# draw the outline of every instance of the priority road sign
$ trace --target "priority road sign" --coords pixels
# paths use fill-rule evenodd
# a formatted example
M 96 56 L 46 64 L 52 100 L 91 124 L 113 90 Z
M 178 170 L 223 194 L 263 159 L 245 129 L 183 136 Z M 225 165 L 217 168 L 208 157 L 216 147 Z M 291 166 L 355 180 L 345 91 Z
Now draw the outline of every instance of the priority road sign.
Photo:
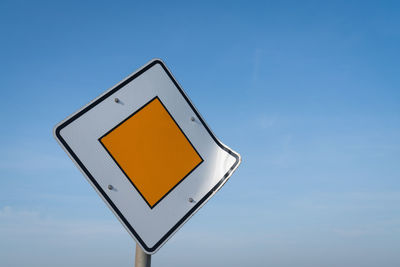
M 214 135 L 188 97 L 161 60 L 155 59 L 104 93 L 57 125 L 54 129 L 55 138 L 127 230 L 147 254 L 153 254 L 196 212 L 219 190 L 239 165 L 241 160 L 240 155 L 221 143 Z

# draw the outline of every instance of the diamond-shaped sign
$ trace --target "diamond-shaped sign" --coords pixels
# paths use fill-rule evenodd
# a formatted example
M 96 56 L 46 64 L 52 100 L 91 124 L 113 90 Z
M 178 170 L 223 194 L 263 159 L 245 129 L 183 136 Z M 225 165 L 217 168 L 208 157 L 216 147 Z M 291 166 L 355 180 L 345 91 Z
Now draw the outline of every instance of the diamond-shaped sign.
M 55 127 L 54 136 L 116 216 L 146 253 L 154 253 L 199 209 L 220 189 L 240 163 L 240 156 L 222 143 L 215 137 L 200 115 L 161 60 L 153 60 L 144 67 L 98 97 L 89 104 L 66 119 Z

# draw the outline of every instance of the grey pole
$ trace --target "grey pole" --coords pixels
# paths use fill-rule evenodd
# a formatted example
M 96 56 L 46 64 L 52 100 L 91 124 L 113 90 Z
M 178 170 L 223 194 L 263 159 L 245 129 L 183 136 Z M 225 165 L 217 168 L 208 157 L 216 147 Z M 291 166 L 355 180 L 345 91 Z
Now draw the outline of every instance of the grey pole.
M 151 255 L 146 254 L 141 248 L 138 244 L 136 244 L 136 248 L 135 263 L 135 267 L 151 267 Z

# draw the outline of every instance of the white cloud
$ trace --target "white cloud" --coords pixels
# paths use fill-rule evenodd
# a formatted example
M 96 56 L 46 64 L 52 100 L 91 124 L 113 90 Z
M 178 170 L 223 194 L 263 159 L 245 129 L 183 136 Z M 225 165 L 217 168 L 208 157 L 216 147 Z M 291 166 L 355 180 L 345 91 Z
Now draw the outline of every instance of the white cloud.
M 71 168 L 71 164 L 68 160 L 68 158 L 65 154 L 63 157 L 60 153 L 55 153 L 55 150 L 49 149 L 45 150 L 39 143 L 36 147 L 24 147 L 18 146 L 7 149 L 6 148 L 0 156 L 0 170 L 12 171 L 17 172 L 41 171 L 50 170 L 65 170 Z
M 0 211 L 0 235 L 3 236 L 30 235 L 34 235 L 39 232 L 43 235 L 60 237 L 65 236 L 71 237 L 74 236 L 89 236 L 99 234 L 122 234 L 121 227 L 116 221 L 92 221 L 55 219 L 35 211 L 23 210 L 18 210 L 8 206 L 4 206 Z
M 111 266 L 115 265 L 128 266 L 129 262 L 133 261 L 133 257 L 129 250 L 133 250 L 134 243 L 120 224 L 115 220 L 111 221 L 89 220 L 67 220 L 59 218 L 53 218 L 35 211 L 27 210 L 19 210 L 8 206 L 0 208 L 0 266 L 86 266 L 96 264 L 96 266 Z

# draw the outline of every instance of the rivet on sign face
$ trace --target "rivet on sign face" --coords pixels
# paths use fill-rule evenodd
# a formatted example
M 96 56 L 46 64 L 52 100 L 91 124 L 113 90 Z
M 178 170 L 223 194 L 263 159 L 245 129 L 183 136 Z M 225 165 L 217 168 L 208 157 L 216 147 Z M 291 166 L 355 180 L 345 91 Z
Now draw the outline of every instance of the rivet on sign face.
M 115 98 L 114 100 L 117 104 L 118 103 L 120 102 L 119 98 Z
M 108 185 L 108 189 L 111 190 L 114 188 L 112 185 Z
M 187 200 L 191 203 L 194 203 L 196 201 L 192 198 L 190 198 Z
M 195 121 L 195 119 L 192 115 L 191 120 L 191 121 Z

